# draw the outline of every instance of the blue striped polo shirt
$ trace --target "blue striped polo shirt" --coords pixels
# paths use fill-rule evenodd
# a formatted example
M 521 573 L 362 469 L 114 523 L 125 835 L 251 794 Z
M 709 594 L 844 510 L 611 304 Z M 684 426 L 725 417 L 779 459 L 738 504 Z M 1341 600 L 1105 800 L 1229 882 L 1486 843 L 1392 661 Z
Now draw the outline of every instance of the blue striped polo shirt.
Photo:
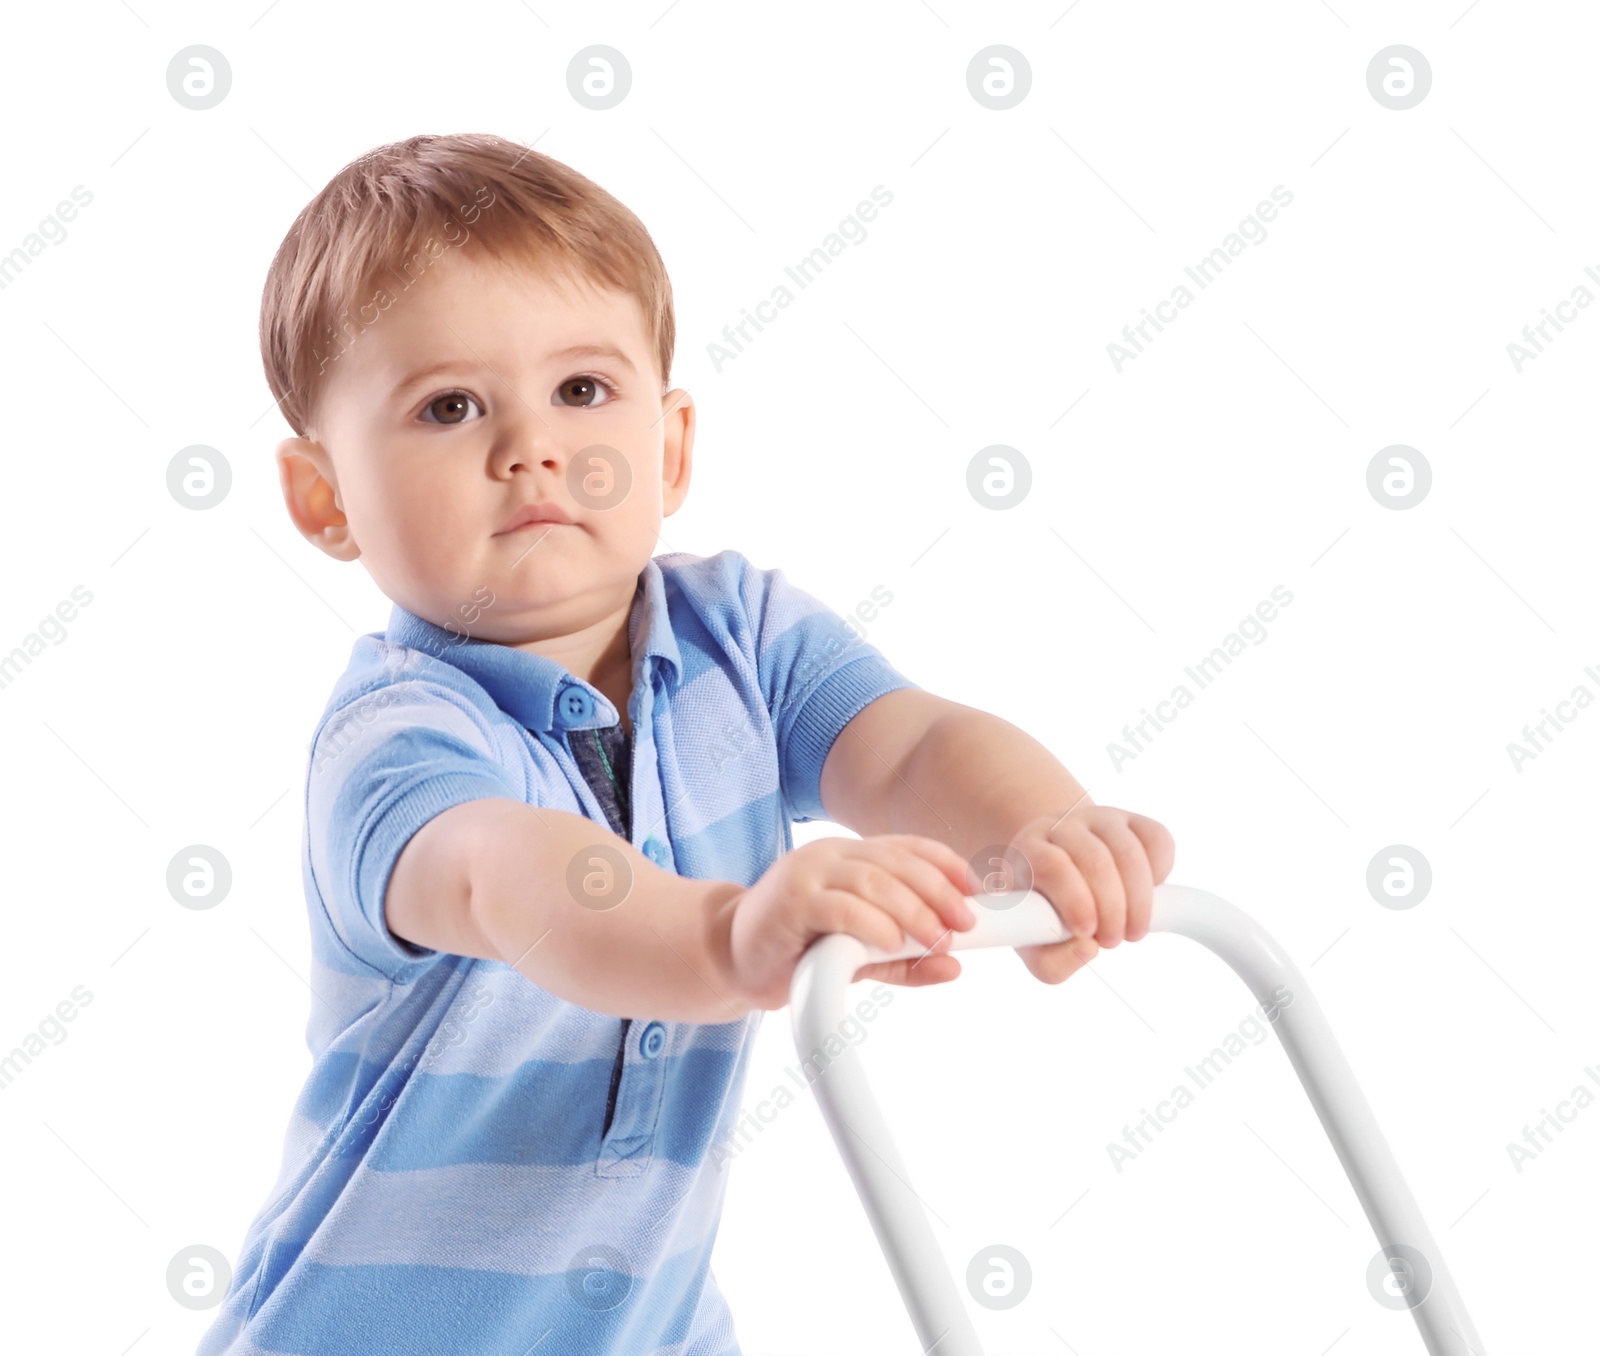
M 709 1265 L 727 1178 L 712 1150 L 732 1133 L 760 1011 L 720 1024 L 618 1019 L 555 997 L 504 963 L 427 950 L 390 933 L 380 908 L 393 864 L 407 840 L 436 813 L 476 798 L 507 798 L 607 821 L 614 797 L 601 798 L 584 771 L 617 771 L 597 737 L 621 719 L 606 695 L 550 658 L 443 629 L 395 605 L 387 631 L 361 636 L 313 734 L 307 769 L 301 862 L 312 940 L 311 1068 L 288 1120 L 278 1179 L 245 1234 L 231 1281 L 196 1356 L 339 1352 L 341 1356 L 740 1356 L 732 1318 Z M 840 616 L 786 579 L 729 549 L 712 556 L 658 555 L 641 572 L 627 626 L 632 665 L 626 825 L 629 841 L 658 864 L 683 876 L 753 884 L 792 843 L 791 824 L 825 817 L 819 790 L 822 761 L 841 728 L 876 696 L 912 684 Z

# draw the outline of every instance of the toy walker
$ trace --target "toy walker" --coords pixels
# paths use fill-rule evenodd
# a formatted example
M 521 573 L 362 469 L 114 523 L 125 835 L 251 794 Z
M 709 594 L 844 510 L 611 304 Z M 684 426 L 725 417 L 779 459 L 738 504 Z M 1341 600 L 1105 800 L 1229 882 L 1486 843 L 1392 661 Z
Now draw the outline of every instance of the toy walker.
M 1310 988 L 1278 943 L 1234 905 L 1198 889 L 1164 883 L 1155 887 L 1150 931 L 1183 934 L 1228 962 L 1261 1004 L 1281 985 L 1294 995 L 1272 1023 L 1374 1230 L 1394 1287 L 1412 1313 L 1429 1356 L 1484 1356 L 1479 1339 L 1442 1256 Z M 854 1044 L 826 1065 L 812 1085 L 840 1155 L 844 1160 L 927 1356 L 983 1356 L 975 1329 L 868 1084 Z M 802 1060 L 821 1048 L 848 1012 L 847 991 L 858 968 L 867 963 L 922 956 L 926 949 L 916 941 L 890 952 L 868 946 L 852 935 L 837 933 L 813 941 L 796 968 L 790 991 L 792 1030 Z M 1007 907 L 995 907 L 1006 895 L 970 901 L 979 921 L 969 930 L 952 934 L 952 950 L 1026 946 L 1070 939 L 1049 901 L 1035 891 L 1017 891 Z

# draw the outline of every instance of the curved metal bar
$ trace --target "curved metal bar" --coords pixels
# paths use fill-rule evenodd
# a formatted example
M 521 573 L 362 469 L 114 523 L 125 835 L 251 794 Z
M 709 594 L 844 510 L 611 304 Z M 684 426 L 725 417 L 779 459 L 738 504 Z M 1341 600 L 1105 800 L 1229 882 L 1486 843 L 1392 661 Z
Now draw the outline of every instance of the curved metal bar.
M 1210 950 L 1233 968 L 1259 1002 L 1278 1009 L 1271 1024 L 1302 1083 L 1378 1239 L 1395 1281 L 1415 1319 L 1429 1356 L 1482 1356 L 1481 1344 L 1442 1255 L 1308 984 L 1278 943 L 1247 915 L 1214 894 L 1165 883 L 1156 887 L 1150 930 L 1182 934 Z M 870 1089 L 855 1046 L 838 1036 L 856 970 L 870 962 L 922 956 L 926 949 L 916 942 L 885 952 L 842 932 L 817 939 L 800 960 L 791 983 L 791 1023 L 802 1064 L 812 1066 L 817 1100 L 871 1223 L 925 1352 L 943 1356 L 983 1356 L 971 1319 Z M 952 935 L 952 950 L 1034 945 L 1066 940 L 1069 936 L 1048 900 L 1034 891 L 974 899 L 975 927 Z

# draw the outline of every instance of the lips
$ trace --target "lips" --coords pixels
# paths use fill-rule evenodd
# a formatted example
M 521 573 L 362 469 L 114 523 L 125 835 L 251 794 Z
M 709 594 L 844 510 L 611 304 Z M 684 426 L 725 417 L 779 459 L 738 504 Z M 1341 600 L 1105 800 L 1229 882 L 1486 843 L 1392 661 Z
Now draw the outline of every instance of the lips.
M 563 507 L 552 503 L 535 503 L 523 507 L 504 524 L 497 535 L 513 532 L 525 527 L 545 525 L 572 525 L 572 517 Z

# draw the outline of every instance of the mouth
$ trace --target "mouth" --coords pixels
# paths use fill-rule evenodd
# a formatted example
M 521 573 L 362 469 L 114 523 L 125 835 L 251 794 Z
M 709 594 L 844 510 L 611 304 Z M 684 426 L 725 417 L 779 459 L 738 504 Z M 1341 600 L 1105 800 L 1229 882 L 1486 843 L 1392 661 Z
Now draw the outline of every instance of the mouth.
M 543 529 L 574 525 L 554 520 L 531 520 L 513 527 L 505 529 L 495 535 L 519 535 Z
M 515 535 L 527 530 L 563 526 L 573 526 L 570 515 L 565 509 L 553 504 L 535 504 L 526 506 L 517 512 L 495 535 Z

